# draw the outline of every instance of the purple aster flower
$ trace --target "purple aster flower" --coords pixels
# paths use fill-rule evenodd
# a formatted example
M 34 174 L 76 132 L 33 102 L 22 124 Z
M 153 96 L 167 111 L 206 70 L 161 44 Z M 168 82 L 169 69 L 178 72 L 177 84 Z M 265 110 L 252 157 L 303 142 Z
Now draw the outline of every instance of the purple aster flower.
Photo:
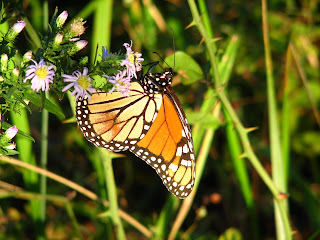
M 145 61 L 143 60 L 145 59 L 141 58 L 142 54 L 137 52 L 134 52 L 132 49 L 132 42 L 131 40 L 131 44 L 125 43 L 123 45 L 126 49 L 127 53 L 126 54 L 126 59 L 122 61 L 121 66 L 126 66 L 127 74 L 130 79 L 134 77 L 137 78 L 137 77 L 136 73 L 142 70 L 142 66 L 141 62 Z
M 64 82 L 72 82 L 62 89 L 62 93 L 66 91 L 72 87 L 74 87 L 74 91 L 71 94 L 72 96 L 75 95 L 75 100 L 81 97 L 87 96 L 90 100 L 91 99 L 91 95 L 89 95 L 93 93 L 97 90 L 92 87 L 91 83 L 92 79 L 88 76 L 88 68 L 84 67 L 83 72 L 82 74 L 79 70 L 73 72 L 72 75 L 68 75 L 64 74 L 61 76 L 64 78 Z
M 101 56 L 103 61 L 104 61 L 111 56 L 113 56 L 113 54 L 108 52 L 108 47 L 102 46 L 102 56 L 98 54 L 100 56 Z
M 26 77 L 23 82 L 27 82 L 27 80 L 31 79 L 31 89 L 36 90 L 37 92 L 41 89 L 42 91 L 46 91 L 50 90 L 49 84 L 54 82 L 53 81 L 55 75 L 54 66 L 54 65 L 47 66 L 42 58 L 39 63 L 39 64 L 35 61 L 32 59 L 30 60 L 34 62 L 34 65 L 27 66 Z
M 119 70 L 117 74 L 112 76 L 104 75 L 103 76 L 107 78 L 108 81 L 114 85 L 112 89 L 108 92 L 110 93 L 114 91 L 115 89 L 123 95 L 126 96 L 130 96 L 129 92 L 131 84 L 130 81 L 130 77 L 128 76 L 126 76 L 126 70 L 122 71 Z

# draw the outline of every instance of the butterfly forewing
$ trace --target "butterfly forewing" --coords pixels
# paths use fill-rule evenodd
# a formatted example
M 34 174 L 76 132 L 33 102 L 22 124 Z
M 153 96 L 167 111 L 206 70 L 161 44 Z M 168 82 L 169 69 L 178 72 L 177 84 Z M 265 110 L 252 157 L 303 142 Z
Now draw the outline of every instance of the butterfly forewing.
M 145 95 L 140 85 L 136 82 L 131 85 L 130 97 L 126 97 L 118 92 L 111 93 L 99 92 L 93 94 L 90 100 L 86 98 L 77 100 L 76 113 L 76 118 L 81 129 L 85 137 L 91 142 L 97 146 L 106 148 L 112 151 L 122 151 L 127 150 L 130 146 L 135 144 L 140 139 L 142 135 L 145 135 L 150 127 L 161 104 L 161 95 L 151 98 Z

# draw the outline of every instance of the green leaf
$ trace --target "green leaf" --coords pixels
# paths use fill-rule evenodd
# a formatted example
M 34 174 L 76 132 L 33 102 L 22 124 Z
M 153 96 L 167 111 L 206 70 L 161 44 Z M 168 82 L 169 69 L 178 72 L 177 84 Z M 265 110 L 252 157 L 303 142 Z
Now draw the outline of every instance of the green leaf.
M 25 106 L 27 110 L 31 113 L 32 113 L 31 109 L 28 105 L 24 100 L 24 99 L 21 98 L 18 94 L 14 93 L 13 95 L 16 99 L 18 101 Z
M 240 231 L 234 228 L 230 228 L 226 230 L 223 234 L 219 236 L 218 240 L 242 240 L 242 236 Z
M 45 98 L 44 101 L 44 105 L 42 103 L 42 98 L 40 95 L 33 91 L 28 91 L 26 94 L 26 100 L 27 98 L 30 102 L 39 107 L 42 107 L 42 104 L 44 108 L 45 109 L 51 113 L 55 114 L 60 120 L 65 119 L 65 116 L 59 106 L 56 105 L 52 103 L 52 102 Z
M 25 137 L 30 140 L 34 142 L 36 141 L 30 136 L 24 132 L 20 130 L 19 129 L 17 134 L 21 135 L 21 136 Z M 2 129 L 6 130 L 11 127 L 12 127 L 12 125 L 6 122 L 2 122 L 1 125 Z
M 11 155 L 15 155 L 19 154 L 19 152 L 15 150 L 7 149 L 5 151 L 6 153 L 4 154 L 8 156 Z
M 189 112 L 187 113 L 186 113 L 189 124 L 200 124 L 203 128 L 210 129 L 214 130 L 218 128 L 222 125 L 219 119 L 215 117 L 212 113 L 198 112 Z
M 308 156 L 308 157 L 312 158 L 312 156 L 316 156 L 320 154 L 320 144 L 319 146 L 320 133 L 315 131 L 306 131 L 296 136 L 293 140 L 293 148 L 297 153 Z
M 178 50 L 175 54 L 168 56 L 165 60 L 166 63 L 170 66 L 174 67 L 174 71 L 177 72 L 180 77 L 183 84 L 190 84 L 200 80 L 203 79 L 203 72 L 201 68 L 197 62 L 189 55 L 184 52 Z

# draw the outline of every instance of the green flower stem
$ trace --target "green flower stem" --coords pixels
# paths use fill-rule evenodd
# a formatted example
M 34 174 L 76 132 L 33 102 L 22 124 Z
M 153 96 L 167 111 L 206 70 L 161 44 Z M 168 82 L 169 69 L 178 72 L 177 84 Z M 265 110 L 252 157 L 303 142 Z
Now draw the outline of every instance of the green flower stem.
M 214 70 L 214 78 L 218 89 L 217 94 L 230 116 L 233 121 L 241 139 L 246 157 L 248 157 L 250 161 L 253 165 L 268 187 L 274 196 L 277 197 L 279 193 L 278 189 L 275 186 L 270 177 L 265 170 L 254 153 L 250 144 L 247 134 L 248 134 L 248 130 L 245 129 L 240 121 L 230 103 L 223 90 L 217 81 L 219 78 L 220 79 L 217 66 L 216 61 L 215 55 L 212 48 L 207 48 L 209 53 L 210 59 L 211 64 Z M 203 37 L 205 42 L 207 46 L 210 46 L 211 40 L 207 34 L 201 21 L 195 2 L 192 0 L 188 0 L 189 4 L 195 23 Z
M 41 168 L 46 170 L 47 169 L 48 149 L 48 139 L 49 119 L 49 112 L 43 108 L 42 112 L 42 116 L 41 137 L 41 145 L 40 162 L 40 166 Z M 45 175 L 41 175 L 40 178 L 40 192 L 42 196 L 42 198 L 40 202 L 40 222 L 43 228 L 44 229 L 44 227 L 46 216 L 46 199 L 45 197 L 47 193 L 47 179 Z M 46 98 L 50 97 L 48 92 L 46 92 L 46 94 Z M 44 231 L 43 229 L 43 236 L 44 238 Z M 40 239 L 42 239 L 41 236 Z
M 266 0 L 262 0 L 262 14 L 263 36 L 265 51 L 265 56 L 267 79 L 267 91 L 268 107 L 269 129 L 270 143 L 272 170 L 272 177 L 277 188 L 281 191 L 286 192 L 287 190 L 286 175 L 286 171 L 284 168 L 284 164 L 282 156 L 282 151 L 281 147 L 279 126 L 278 122 L 277 109 L 275 86 L 273 74 L 273 70 L 269 38 L 267 12 L 267 4 Z M 290 225 L 287 221 L 288 203 L 287 199 L 284 199 L 281 203 L 276 200 L 274 201 L 275 205 L 274 211 L 275 213 L 275 219 L 277 239 L 292 239 L 292 235 Z M 281 204 L 284 208 L 282 210 Z
M 210 16 L 207 8 L 207 4 L 205 0 L 198 0 L 199 8 L 201 13 L 203 13 L 202 17 L 203 23 L 203 24 L 208 35 L 212 38 L 214 37 L 213 29 L 210 22 Z M 216 45 L 214 41 L 212 41 L 212 47 L 214 51 L 217 51 L 217 49 Z
M 270 190 L 274 196 L 276 198 L 280 193 L 279 191 L 274 184 L 272 180 L 259 161 L 257 157 L 252 149 L 248 136 L 248 134 L 249 130 L 244 128 L 237 115 L 232 107 L 230 102 L 224 92 L 222 90 L 221 92 L 217 91 L 217 93 L 223 105 L 227 111 L 230 117 L 234 123 L 237 130 L 240 138 L 242 142 L 244 153 L 241 157 L 247 157 L 258 173 Z
M 286 186 L 287 189 L 288 187 L 289 172 L 290 164 L 290 143 L 291 141 L 290 136 L 291 132 L 290 128 L 290 124 L 289 124 L 293 106 L 292 105 L 290 101 L 290 94 L 292 91 L 291 75 L 290 75 L 292 70 L 291 68 L 292 58 L 291 49 L 291 45 L 290 43 L 287 49 L 286 56 L 286 60 L 284 80 L 283 95 L 281 115 L 281 120 L 282 118 L 281 125 L 282 131 L 281 136 L 282 156 L 284 168 L 284 175 Z
M 281 239 L 290 239 L 291 231 L 290 225 L 288 217 L 286 213 L 286 206 L 284 201 L 279 199 L 281 192 L 277 188 L 272 180 L 259 161 L 257 157 L 253 151 L 249 140 L 248 135 L 249 130 L 244 128 L 243 126 L 231 105 L 231 104 L 223 91 L 217 91 L 218 96 L 228 113 L 230 117 L 234 123 L 239 135 L 241 141 L 243 146 L 244 154 L 242 154 L 242 157 L 247 157 L 258 173 L 261 178 L 268 187 L 272 193 L 274 197 L 276 209 L 278 209 L 278 216 L 281 220 L 285 229 L 286 234 L 288 238 L 278 238 Z
M 227 97 L 224 92 L 223 86 L 221 84 L 220 78 L 217 65 L 216 59 L 211 43 L 212 40 L 207 33 L 202 22 L 194 0 L 188 0 L 189 5 L 193 18 L 194 22 L 204 39 L 204 43 L 206 44 L 210 59 L 210 62 L 213 70 L 215 83 L 217 91 L 217 94 L 223 105 L 227 111 L 230 117 L 234 123 L 239 135 L 241 141 L 243 146 L 244 154 L 242 154 L 242 157 L 247 157 L 258 173 L 259 175 L 268 187 L 272 193 L 275 199 L 276 205 L 279 209 L 279 213 L 280 213 L 283 224 L 286 228 L 287 235 L 291 233 L 290 228 L 288 217 L 285 211 L 285 205 L 283 201 L 279 201 L 280 192 L 275 185 L 259 161 L 257 157 L 253 151 L 249 140 L 248 135 L 249 130 L 244 128 L 242 124 L 238 118 Z
M 113 224 L 114 224 L 117 237 L 118 240 L 121 240 L 126 239 L 125 233 L 123 227 L 122 222 L 119 215 L 118 210 L 117 194 L 116 189 L 112 164 L 112 159 L 110 155 L 106 149 L 105 149 L 100 148 L 99 151 L 101 155 L 102 160 L 105 174 L 106 186 L 107 186 L 108 198 L 110 206 L 110 214 Z
M 214 48 L 212 47 L 212 43 L 213 39 L 211 39 L 206 30 L 202 22 L 194 0 L 188 0 L 189 7 L 193 17 L 193 20 L 200 33 L 203 37 L 209 56 L 210 63 L 213 70 L 214 78 L 216 86 L 219 89 L 221 86 L 220 76 L 219 74 L 217 61 L 215 55 Z

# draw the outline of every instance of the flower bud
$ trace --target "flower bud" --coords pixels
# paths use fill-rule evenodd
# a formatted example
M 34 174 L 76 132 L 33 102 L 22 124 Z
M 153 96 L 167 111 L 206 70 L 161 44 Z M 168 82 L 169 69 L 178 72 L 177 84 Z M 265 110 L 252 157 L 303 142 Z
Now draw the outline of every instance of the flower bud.
M 12 71 L 12 73 L 11 77 L 12 81 L 16 81 L 18 78 L 20 73 L 18 68 L 14 68 Z
M 1 72 L 6 72 L 8 67 L 8 55 L 4 53 L 4 54 L 1 55 Z
M 85 47 L 88 43 L 88 42 L 84 40 L 79 40 L 81 41 L 76 42 L 76 46 L 78 50 L 79 51 Z
M 23 20 L 21 21 L 19 21 L 13 25 L 13 27 L 9 29 L 9 30 L 5 36 L 5 40 L 7 40 L 9 42 L 15 41 L 14 40 L 17 36 L 24 28 L 26 26 L 26 22 Z
M 16 148 L 16 144 L 14 142 L 9 145 L 5 147 L 7 150 L 12 150 Z
M 58 49 L 60 45 L 61 44 L 63 39 L 63 35 L 59 33 L 57 33 L 54 40 L 53 45 L 53 49 Z
M 12 70 L 12 74 L 16 77 L 20 76 L 19 75 L 19 69 L 17 68 L 15 68 Z
M 13 31 L 18 34 L 23 30 L 26 25 L 25 21 L 23 20 L 21 21 L 19 21 L 13 25 Z
M 17 133 L 18 131 L 18 129 L 15 125 L 11 127 L 6 130 L 5 134 L 10 141 Z
M 79 40 L 81 41 L 78 41 L 73 45 L 71 49 L 69 49 L 69 54 L 72 55 L 84 48 L 88 43 L 88 42 L 84 40 Z
M 68 12 L 67 11 L 63 11 L 57 18 L 56 20 L 56 24 L 58 28 L 61 28 L 64 24 L 68 16 Z
M 32 56 L 33 54 L 31 50 L 30 50 L 24 54 L 23 59 L 30 60 L 32 59 Z
M 22 69 L 26 64 L 26 63 L 30 61 L 32 58 L 33 53 L 32 52 L 30 49 L 29 51 L 24 54 L 20 65 L 21 65 Z

